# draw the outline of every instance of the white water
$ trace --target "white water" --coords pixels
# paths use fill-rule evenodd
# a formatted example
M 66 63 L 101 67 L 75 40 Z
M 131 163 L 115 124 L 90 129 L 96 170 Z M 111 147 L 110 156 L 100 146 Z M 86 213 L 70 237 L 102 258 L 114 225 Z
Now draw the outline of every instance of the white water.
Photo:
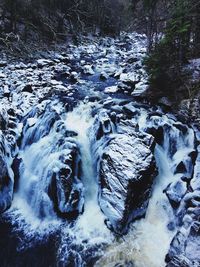
M 48 187 L 50 183 L 52 175 L 52 171 L 56 170 L 60 161 L 59 162 L 60 151 L 56 151 L 52 152 L 55 146 L 58 136 L 56 136 L 54 130 L 48 135 L 42 138 L 37 142 L 25 148 L 25 150 L 20 152 L 23 161 L 23 165 L 20 169 L 20 175 L 19 188 L 17 192 L 14 196 L 13 204 L 11 208 L 11 214 L 15 217 L 15 221 L 26 235 L 33 235 L 33 232 L 37 232 L 38 234 L 43 235 L 54 230 L 61 224 L 61 220 L 57 216 L 54 211 L 53 204 L 48 195 Z
M 60 261 L 65 264 L 69 254 L 73 253 L 73 258 L 76 258 L 75 262 L 73 266 L 78 267 L 86 266 L 83 257 L 84 254 L 90 253 L 89 251 L 95 248 L 95 253 L 99 253 L 97 248 L 103 244 L 112 242 L 113 235 L 104 223 L 105 217 L 101 211 L 98 202 L 98 184 L 93 166 L 93 161 L 90 148 L 89 132 L 94 120 L 91 115 L 91 109 L 93 104 L 89 103 L 82 103 L 71 112 L 67 113 L 66 120 L 66 125 L 67 129 L 74 131 L 78 134 L 76 139 L 79 144 L 82 164 L 82 174 L 81 179 L 85 188 L 84 193 L 84 212 L 78 218 L 73 227 L 65 225 L 62 229 L 61 239 L 58 252 Z M 77 250 L 81 246 L 81 253 Z M 91 256 L 95 257 L 94 252 Z M 70 247 L 69 243 L 74 245 Z M 74 240 L 71 242 L 68 240 Z
M 159 174 L 155 181 L 153 194 L 150 200 L 147 212 L 145 219 L 139 220 L 131 225 L 129 233 L 122 238 L 115 240 L 113 235 L 104 223 L 105 218 L 98 205 L 98 183 L 95 172 L 93 168 L 93 161 L 90 149 L 90 142 L 88 134 L 94 121 L 91 114 L 93 103 L 82 103 L 64 118 L 66 129 L 77 132 L 76 141 L 79 145 L 80 149 L 82 165 L 82 172 L 81 179 L 84 185 L 84 212 L 78 218 L 73 227 L 65 222 L 61 228 L 61 222 L 54 212 L 52 202 L 49 198 L 47 192 L 47 187 L 51 178 L 48 171 L 59 169 L 57 164 L 61 164 L 59 160 L 60 152 L 64 152 L 63 148 L 56 149 L 56 143 L 62 134 L 56 133 L 54 127 L 48 135 L 42 138 L 37 142 L 27 147 L 21 153 L 24 165 L 21 171 L 19 190 L 15 197 L 10 212 L 14 215 L 16 223 L 29 235 L 30 229 L 44 233 L 55 230 L 59 226 L 61 229 L 61 240 L 58 252 L 60 259 L 64 261 L 69 250 L 69 239 L 74 240 L 71 242 L 75 247 L 81 245 L 86 250 L 102 244 L 107 244 L 109 245 L 106 251 L 101 251 L 103 257 L 96 263 L 95 267 L 113 267 L 117 263 L 124 265 L 129 262 L 134 262 L 134 267 L 161 267 L 165 266 L 165 256 L 168 251 L 170 243 L 175 233 L 168 230 L 167 225 L 174 219 L 172 210 L 168 200 L 163 191 L 170 183 L 178 180 L 179 176 L 173 174 L 173 166 L 179 162 L 186 155 L 191 151 L 194 145 L 194 135 L 190 129 L 184 137 L 177 128 L 172 126 L 169 135 L 165 134 L 165 139 L 163 147 L 157 145 L 155 152 L 156 161 L 159 168 Z M 147 113 L 142 111 L 138 121 L 141 130 L 145 129 L 147 122 Z M 172 137 L 175 142 L 177 151 L 170 158 L 169 153 L 169 149 Z M 84 266 L 81 259 L 76 267 Z M 40 218 L 40 212 L 44 215 Z M 166 121 L 171 124 L 170 120 Z M 166 122 L 163 117 L 164 124 Z M 83 242 L 87 239 L 87 243 Z M 82 257 L 81 253 L 78 257 Z
M 105 218 L 103 214 L 100 210 L 98 203 L 98 181 L 97 181 L 93 166 L 93 162 L 91 154 L 89 137 L 88 132 L 94 121 L 94 119 L 91 115 L 91 109 L 93 104 L 86 103 L 82 103 L 76 108 L 71 112 L 67 113 L 66 120 L 66 125 L 67 129 L 75 131 L 78 135 L 76 138 L 80 146 L 81 157 L 82 163 L 82 181 L 84 185 L 84 196 L 85 201 L 84 207 L 84 211 L 83 215 L 79 216 L 76 225 L 77 229 L 82 229 L 82 233 L 84 233 L 85 237 L 90 237 L 91 233 L 95 233 L 97 235 L 98 231 L 101 235 L 104 233 L 110 233 L 104 223 Z

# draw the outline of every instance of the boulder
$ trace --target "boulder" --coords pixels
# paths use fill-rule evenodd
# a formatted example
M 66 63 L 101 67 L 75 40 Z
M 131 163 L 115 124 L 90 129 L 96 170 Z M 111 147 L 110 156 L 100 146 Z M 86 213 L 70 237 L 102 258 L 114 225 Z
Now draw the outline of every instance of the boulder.
M 7 152 L 6 149 L 7 145 L 5 140 L 2 134 L 0 132 L 0 213 L 4 212 L 6 210 L 11 206 L 13 195 L 14 182 L 13 173 L 10 168 L 7 162 L 8 162 L 7 155 L 6 157 Z
M 186 183 L 182 182 L 183 181 L 179 181 L 168 185 L 168 186 L 164 191 L 166 194 L 169 200 L 169 201 L 173 208 L 177 208 L 179 205 L 182 199 L 186 193 L 187 191 L 187 187 Z
M 148 204 L 149 198 L 151 194 L 151 190 L 153 179 L 157 174 L 155 159 L 152 152 L 154 148 L 153 143 L 153 138 L 151 135 L 143 133 L 137 131 L 134 124 L 130 121 L 121 122 L 116 125 L 114 124 L 108 114 L 105 111 L 100 113 L 96 119 L 93 128 L 95 136 L 95 140 L 93 140 L 93 152 L 97 162 L 97 172 L 99 184 L 99 203 L 101 208 L 107 219 L 107 223 L 108 227 L 118 234 L 122 234 L 126 233 L 128 226 L 130 222 L 145 215 Z
M 62 165 L 63 164 L 61 168 L 52 174 L 52 178 L 51 183 L 49 189 L 49 195 L 52 200 L 54 204 L 54 207 L 56 211 L 61 217 L 65 217 L 69 218 L 78 216 L 83 210 L 84 199 L 83 196 L 83 185 L 78 176 L 81 173 L 80 168 L 81 164 L 80 160 L 80 156 L 78 148 L 75 144 L 73 144 L 69 150 L 67 154 L 62 153 L 59 159 Z

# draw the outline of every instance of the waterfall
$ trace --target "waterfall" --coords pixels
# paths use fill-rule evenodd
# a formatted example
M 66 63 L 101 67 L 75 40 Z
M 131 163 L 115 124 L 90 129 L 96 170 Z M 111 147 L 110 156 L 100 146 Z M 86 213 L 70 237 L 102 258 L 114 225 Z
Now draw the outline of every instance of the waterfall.
M 90 232 L 96 230 L 102 231 L 104 229 L 107 233 L 107 229 L 104 225 L 104 221 L 105 219 L 103 214 L 100 210 L 98 203 L 98 182 L 96 178 L 96 174 L 94 170 L 93 163 L 94 163 L 92 157 L 90 147 L 89 132 L 92 125 L 95 119 L 91 116 L 92 107 L 96 104 L 86 103 L 82 103 L 71 112 L 67 113 L 66 120 L 66 127 L 73 131 L 74 131 L 78 134 L 76 138 L 78 143 L 79 143 L 81 155 L 82 165 L 82 181 L 84 185 L 85 191 L 84 189 L 85 202 L 84 207 L 84 211 L 83 215 L 78 218 L 77 225 L 78 228 L 83 228 L 85 235 L 88 231 Z
M 194 132 L 189 128 L 179 129 L 180 125 L 166 116 L 148 118 L 147 110 L 140 108 L 139 115 L 132 119 L 139 125 L 139 131 L 147 131 L 147 127 L 155 127 L 162 126 L 164 130 L 162 144 L 156 145 L 155 152 L 156 162 L 160 173 L 155 180 L 151 197 L 145 218 L 130 224 L 130 229 L 127 235 L 117 239 L 112 232 L 105 225 L 105 217 L 98 204 L 98 186 L 97 175 L 93 167 L 94 161 L 91 152 L 89 133 L 94 123 L 92 113 L 97 104 L 85 101 L 81 103 L 70 112 L 58 114 L 54 114 L 49 110 L 39 118 L 32 119 L 35 124 L 30 127 L 26 126 L 22 145 L 22 149 L 19 153 L 23 163 L 20 167 L 20 175 L 19 188 L 14 197 L 14 201 L 9 213 L 23 230 L 27 236 L 40 232 L 43 235 L 59 228 L 60 234 L 60 239 L 58 251 L 59 262 L 65 266 L 66 262 L 77 267 L 86 266 L 88 258 L 100 258 L 94 266 L 98 267 L 107 266 L 113 266 L 117 263 L 125 264 L 134 263 L 134 267 L 160 267 L 165 265 L 165 258 L 176 229 L 175 218 L 171 207 L 164 191 L 168 185 L 180 179 L 180 173 L 175 173 L 175 168 L 194 148 Z M 53 202 L 48 193 L 53 173 L 57 173 L 64 165 L 60 159 L 61 155 L 68 156 L 70 146 L 76 146 L 80 149 L 81 167 L 80 179 L 83 184 L 84 210 L 72 224 L 68 220 L 62 221 L 55 212 Z M 66 135 L 66 130 L 71 136 Z M 51 127 L 48 126 L 51 121 Z M 108 247 L 105 250 L 104 245 Z
M 67 113 L 65 120 L 66 127 L 71 130 L 77 133 L 76 139 L 80 148 L 82 167 L 82 181 L 85 189 L 84 192 L 84 212 L 78 218 L 74 225 L 68 227 L 65 225 L 62 229 L 61 239 L 58 252 L 61 266 L 66 266 L 66 264 L 76 267 L 87 266 L 86 260 L 90 254 L 91 259 L 98 255 L 102 255 L 102 244 L 110 243 L 113 238 L 113 234 L 109 230 L 104 223 L 105 217 L 101 211 L 98 202 L 98 183 L 94 169 L 92 156 L 90 147 L 89 132 L 94 120 L 94 119 L 91 115 L 92 107 L 96 104 L 88 103 L 82 103 L 71 112 Z

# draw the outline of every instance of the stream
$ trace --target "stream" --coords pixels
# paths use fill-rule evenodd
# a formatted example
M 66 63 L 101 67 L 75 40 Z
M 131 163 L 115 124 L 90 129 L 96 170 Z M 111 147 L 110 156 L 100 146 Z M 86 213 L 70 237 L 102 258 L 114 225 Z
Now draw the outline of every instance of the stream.
M 179 209 L 172 205 L 180 205 L 182 199 L 188 192 L 189 185 L 182 181 L 193 174 L 195 164 L 191 158 L 195 148 L 195 134 L 192 128 L 179 121 L 174 115 L 164 112 L 160 106 L 151 106 L 138 96 L 144 89 L 147 77 L 145 71 L 139 66 L 145 53 L 145 37 L 134 34 L 128 39 L 132 45 L 126 47 L 122 40 L 105 39 L 100 46 L 93 44 L 80 47 L 72 47 L 74 58 L 70 66 L 65 65 L 62 60 L 51 70 L 46 61 L 41 69 L 27 70 L 26 76 L 38 83 L 35 77 L 49 75 L 54 91 L 48 91 L 49 81 L 44 87 L 46 92 L 35 89 L 35 93 L 28 93 L 19 89 L 11 89 L 11 103 L 1 98 L 1 104 L 6 111 L 9 104 L 16 110 L 18 119 L 17 128 L 20 136 L 16 148 L 12 150 L 16 161 L 14 170 L 15 180 L 15 189 L 11 206 L 0 217 L 0 248 L 1 267 L 49 266 L 74 267 L 94 266 L 99 267 L 164 267 L 167 253 L 174 237 L 181 226 L 178 215 Z M 136 149 L 140 149 L 138 158 L 144 156 L 144 160 L 137 161 L 142 170 L 151 167 L 146 176 L 156 176 L 147 182 L 149 187 L 144 189 L 145 205 L 138 202 L 136 217 L 131 215 L 135 208 L 134 203 L 127 206 L 135 196 L 127 194 L 125 185 L 121 185 L 114 173 L 120 165 L 125 166 L 120 176 L 130 181 L 135 170 L 131 167 L 132 160 L 137 162 Z M 132 62 L 128 57 L 138 57 L 137 66 L 129 73 L 127 59 Z M 16 77 L 11 79 L 26 79 L 23 68 L 19 67 L 15 71 Z M 140 86 L 130 93 L 131 87 L 136 75 L 140 75 Z M 132 150 L 126 150 L 130 139 L 133 143 Z M 114 205 L 116 194 L 119 206 Z M 11 170 L 11 163 L 7 158 L 7 164 Z M 123 143 L 114 143 L 117 138 Z M 151 157 L 151 164 L 145 161 Z M 6 76 L 15 74 L 9 74 L 9 65 Z M 127 182 L 128 192 L 131 187 Z M 134 147 L 134 140 L 138 142 Z M 144 174 L 139 174 L 138 179 Z M 123 203 L 124 194 L 126 198 Z M 87 52 L 87 56 L 82 54 Z

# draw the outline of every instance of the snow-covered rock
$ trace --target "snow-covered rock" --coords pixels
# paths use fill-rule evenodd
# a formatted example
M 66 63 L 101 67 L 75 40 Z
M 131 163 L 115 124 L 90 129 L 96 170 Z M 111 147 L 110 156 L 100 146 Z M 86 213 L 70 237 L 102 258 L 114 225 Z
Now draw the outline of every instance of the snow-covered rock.
M 110 93 L 114 93 L 118 92 L 119 89 L 118 86 L 109 86 L 111 87 L 106 87 L 104 90 L 105 93 L 109 94 Z
M 116 232 L 120 234 L 126 232 L 129 222 L 137 218 L 144 216 L 148 205 L 148 201 L 150 196 L 153 179 L 156 175 L 156 169 L 155 160 L 152 152 L 154 147 L 153 144 L 153 137 L 142 132 L 142 136 L 136 132 L 135 126 L 131 122 L 127 121 L 123 123 L 116 124 L 115 120 L 113 116 L 109 117 L 106 111 L 102 111 L 97 117 L 93 129 L 93 152 L 97 160 L 97 169 L 100 188 L 99 189 L 99 203 L 101 208 L 108 220 L 107 225 Z
M 95 73 L 91 65 L 85 65 L 84 64 L 83 69 L 84 74 L 91 75 L 93 75 Z

